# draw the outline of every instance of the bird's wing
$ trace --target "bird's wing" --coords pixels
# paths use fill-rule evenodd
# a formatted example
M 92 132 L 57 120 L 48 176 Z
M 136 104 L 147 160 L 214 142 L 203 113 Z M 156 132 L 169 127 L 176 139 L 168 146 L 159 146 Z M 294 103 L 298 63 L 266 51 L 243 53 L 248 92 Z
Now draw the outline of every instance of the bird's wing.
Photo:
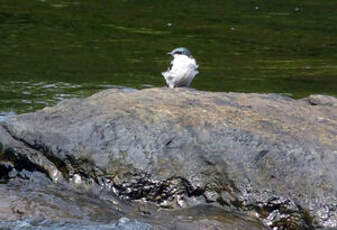
M 170 66 L 168 70 L 162 74 L 166 80 L 167 84 L 171 87 L 170 85 L 175 86 L 189 86 L 189 85 L 195 76 L 198 72 L 197 70 L 198 66 L 194 58 L 191 58 L 184 55 L 181 55 L 177 56 L 171 61 Z
M 188 77 L 194 72 L 195 72 L 198 67 L 194 58 L 190 58 L 186 56 L 179 56 L 172 61 L 174 61 L 172 70 L 170 71 L 174 73 L 174 75 L 180 78 L 183 78 Z

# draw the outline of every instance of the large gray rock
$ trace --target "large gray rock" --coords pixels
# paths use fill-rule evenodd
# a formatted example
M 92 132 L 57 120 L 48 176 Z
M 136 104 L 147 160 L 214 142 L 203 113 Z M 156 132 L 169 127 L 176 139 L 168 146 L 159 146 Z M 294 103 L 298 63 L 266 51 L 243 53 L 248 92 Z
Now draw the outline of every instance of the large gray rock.
M 221 205 L 226 210 L 245 213 L 257 217 L 270 227 L 282 227 L 288 229 L 310 229 L 316 227 L 337 227 L 337 99 L 332 97 L 316 95 L 300 100 L 296 100 L 276 95 L 204 92 L 188 89 L 174 89 L 157 88 L 138 91 L 107 90 L 85 99 L 74 99 L 65 101 L 37 112 L 13 117 L 0 124 L 0 176 L 7 181 L 11 170 L 37 170 L 45 173 L 56 183 L 66 183 L 89 190 L 95 184 L 115 192 L 119 197 L 141 201 L 152 201 L 162 207 L 174 208 L 188 207 L 207 202 Z

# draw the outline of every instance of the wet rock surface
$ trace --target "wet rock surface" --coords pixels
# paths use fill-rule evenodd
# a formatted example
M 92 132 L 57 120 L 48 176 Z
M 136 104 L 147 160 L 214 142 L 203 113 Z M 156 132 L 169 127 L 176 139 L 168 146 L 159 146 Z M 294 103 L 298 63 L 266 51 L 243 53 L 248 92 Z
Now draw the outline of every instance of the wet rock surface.
M 1 195 L 8 189 L 17 193 L 11 203 L 15 207 L 25 203 L 19 199 L 29 186 L 41 187 L 48 200 L 57 200 L 47 187 L 59 188 L 70 197 L 78 197 L 74 191 L 80 191 L 84 200 L 93 193 L 98 207 L 102 206 L 102 214 L 91 215 L 85 205 L 77 207 L 79 211 L 75 211 L 78 202 L 86 204 L 82 201 L 66 202 L 56 209 L 63 210 L 69 202 L 69 213 L 84 213 L 80 218 L 91 221 L 103 221 L 99 217 L 109 216 L 116 221 L 124 217 L 143 222 L 144 226 L 167 229 L 174 227 L 184 229 L 211 226 L 210 229 L 233 229 L 233 225 L 241 229 L 264 229 L 254 219 L 259 219 L 264 225 L 278 229 L 308 229 L 337 227 L 337 98 L 315 95 L 300 100 L 274 95 L 202 92 L 190 89 L 175 89 L 155 88 L 138 91 L 106 90 L 85 99 L 74 99 L 65 101 L 37 112 L 12 117 L 0 123 L 0 167 Z M 0 199 L 0 208 L 6 209 L 0 217 L 4 222 L 25 218 L 36 219 L 32 211 L 18 211 L 29 214 L 23 216 L 7 211 L 17 209 L 1 201 L 6 199 L 3 195 Z M 49 178 L 45 185 L 31 181 L 38 175 Z M 64 219 L 64 212 L 49 214 L 43 211 L 50 218 Z M 46 207 L 49 202 L 43 202 L 36 206 Z M 13 189 L 13 183 L 21 189 Z
M 11 179 L 6 185 L 0 185 L 0 225 L 1 229 L 5 228 L 12 229 L 51 229 L 243 229 L 265 229 L 262 225 L 252 218 L 244 217 L 237 214 L 233 214 L 221 208 L 208 205 L 200 205 L 189 209 L 173 210 L 160 210 L 155 205 L 126 201 L 118 198 L 113 193 L 106 190 L 93 190 L 89 192 L 70 187 L 66 184 L 57 184 L 52 182 L 41 173 L 25 171 L 24 169 L 15 179 Z

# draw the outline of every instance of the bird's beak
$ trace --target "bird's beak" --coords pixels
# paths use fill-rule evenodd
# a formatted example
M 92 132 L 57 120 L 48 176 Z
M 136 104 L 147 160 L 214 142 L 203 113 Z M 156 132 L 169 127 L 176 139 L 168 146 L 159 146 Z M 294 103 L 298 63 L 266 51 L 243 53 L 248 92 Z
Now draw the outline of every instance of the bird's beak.
M 168 52 L 167 55 L 172 56 L 173 56 L 171 52 Z

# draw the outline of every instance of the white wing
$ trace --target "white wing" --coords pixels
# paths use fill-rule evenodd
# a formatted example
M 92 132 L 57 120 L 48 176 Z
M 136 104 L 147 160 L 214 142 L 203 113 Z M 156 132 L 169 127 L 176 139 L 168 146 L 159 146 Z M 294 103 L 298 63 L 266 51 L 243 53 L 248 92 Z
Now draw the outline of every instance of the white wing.
M 189 86 L 191 82 L 195 76 L 198 72 L 197 70 L 198 66 L 194 58 L 190 58 L 184 55 L 175 55 L 173 60 L 171 63 L 171 67 L 173 67 L 166 72 L 162 73 L 166 81 L 170 88 L 182 86 Z

